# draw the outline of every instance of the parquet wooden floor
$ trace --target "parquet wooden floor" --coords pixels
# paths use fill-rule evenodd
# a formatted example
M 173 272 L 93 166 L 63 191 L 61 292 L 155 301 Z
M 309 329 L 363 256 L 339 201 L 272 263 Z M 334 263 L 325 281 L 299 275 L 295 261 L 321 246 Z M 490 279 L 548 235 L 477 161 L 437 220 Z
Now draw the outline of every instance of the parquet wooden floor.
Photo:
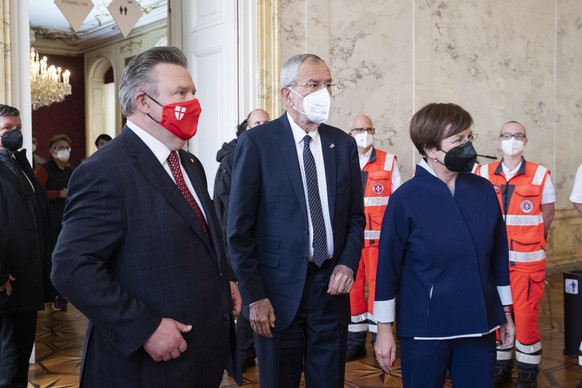
M 55 311 L 47 306 L 47 309 L 39 314 L 36 347 L 36 363 L 31 366 L 29 376 L 29 388 L 43 388 L 78 387 L 80 363 L 86 320 L 72 305 L 67 312 Z M 563 295 L 562 274 L 558 273 L 548 277 L 549 284 L 540 309 L 540 324 L 543 340 L 543 356 L 541 370 L 538 380 L 538 388 L 556 387 L 574 387 L 582 378 L 582 367 L 577 365 L 577 358 L 564 355 Z M 346 387 L 352 388 L 395 387 L 402 387 L 399 364 L 397 363 L 395 373 L 385 376 L 384 382 L 380 381 L 381 372 L 372 356 L 372 350 L 369 346 L 366 358 L 348 363 L 346 370 Z M 259 388 L 258 367 L 253 367 L 244 373 L 244 388 Z M 220 386 L 224 388 L 238 387 L 226 374 Z

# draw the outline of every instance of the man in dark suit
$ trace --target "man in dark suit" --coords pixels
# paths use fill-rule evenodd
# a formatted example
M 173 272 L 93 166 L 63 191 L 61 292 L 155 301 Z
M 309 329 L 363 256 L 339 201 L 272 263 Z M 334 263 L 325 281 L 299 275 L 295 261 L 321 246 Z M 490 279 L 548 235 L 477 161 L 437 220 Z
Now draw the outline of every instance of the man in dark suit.
M 229 255 L 238 277 L 245 308 L 254 331 L 262 387 L 298 387 L 302 370 L 308 387 L 343 387 L 348 325 L 350 321 L 349 292 L 353 284 L 363 244 L 364 217 L 361 178 L 356 144 L 354 139 L 339 129 L 321 123 L 328 118 L 332 80 L 329 68 L 318 56 L 306 54 L 292 57 L 283 65 L 281 95 L 288 109 L 279 119 L 245 132 L 239 138 L 235 153 L 227 229 Z
M 120 100 L 123 114 L 129 119 L 121 134 L 81 164 L 71 177 L 62 228 L 53 257 L 52 279 L 57 289 L 89 318 L 81 374 L 81 387 L 218 387 L 228 363 L 235 362 L 236 343 L 234 335 L 234 320 L 240 311 L 241 301 L 233 272 L 226 261 L 219 224 L 208 194 L 204 172 L 198 158 L 180 149 L 196 133 L 200 108 L 185 57 L 178 48 L 156 47 L 138 55 L 125 67 L 120 84 Z M 235 373 L 240 382 L 240 368 Z
M 7 105 L 0 105 L 0 387 L 27 387 L 29 360 L 35 337 L 37 311 L 44 309 L 45 291 L 49 289 L 48 266 L 50 262 L 51 242 L 48 218 L 48 200 L 46 192 L 35 179 L 31 166 L 25 155 L 25 150 L 17 152 L 22 146 L 21 120 L 19 110 Z

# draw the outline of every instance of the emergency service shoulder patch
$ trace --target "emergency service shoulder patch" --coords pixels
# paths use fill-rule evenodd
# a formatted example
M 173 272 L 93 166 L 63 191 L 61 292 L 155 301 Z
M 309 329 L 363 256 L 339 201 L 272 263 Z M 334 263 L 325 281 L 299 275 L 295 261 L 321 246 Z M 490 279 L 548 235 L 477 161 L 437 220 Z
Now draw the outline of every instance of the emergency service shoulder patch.
M 533 203 L 529 200 L 525 200 L 521 202 L 520 207 L 521 211 L 524 213 L 530 213 L 533 211 L 534 207 Z
M 372 189 L 375 194 L 380 195 L 384 192 L 384 187 L 381 183 L 377 183 L 373 185 Z

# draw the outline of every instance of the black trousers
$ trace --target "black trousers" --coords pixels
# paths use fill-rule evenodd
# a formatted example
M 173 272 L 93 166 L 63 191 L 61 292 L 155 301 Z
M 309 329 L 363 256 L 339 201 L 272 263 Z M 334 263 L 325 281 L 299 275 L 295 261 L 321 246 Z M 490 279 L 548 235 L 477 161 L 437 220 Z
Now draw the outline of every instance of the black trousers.
M 0 388 L 26 388 L 28 384 L 28 379 L 29 361 L 35 338 L 37 311 L 29 312 L 17 313 L 0 316 Z

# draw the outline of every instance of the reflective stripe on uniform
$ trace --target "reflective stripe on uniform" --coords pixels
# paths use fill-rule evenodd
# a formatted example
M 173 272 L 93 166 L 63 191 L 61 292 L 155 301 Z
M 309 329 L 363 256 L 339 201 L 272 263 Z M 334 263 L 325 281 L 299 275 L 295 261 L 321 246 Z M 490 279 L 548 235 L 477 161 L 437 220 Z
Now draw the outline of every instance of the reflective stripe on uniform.
M 542 347 L 541 340 L 535 343 L 530 345 L 525 345 L 516 340 L 516 360 L 524 363 L 538 365 L 541 361 L 541 355 Z
M 525 354 L 520 352 L 516 352 L 516 360 L 523 363 L 535 365 L 539 365 L 541 361 L 541 354 L 539 355 L 533 355 Z
M 535 226 L 543 224 L 543 217 L 541 213 L 537 215 L 508 215 L 504 216 L 506 225 L 509 226 Z
M 499 347 L 496 353 L 496 359 L 499 360 L 511 360 L 512 358 L 512 350 L 513 348 L 512 347 L 507 350 L 499 350 Z
M 510 250 L 509 253 L 509 261 L 520 262 L 532 262 L 544 260 L 546 257 L 545 250 L 540 250 L 532 252 L 518 252 Z
M 386 156 L 384 166 L 384 170 L 387 171 L 392 171 L 393 169 L 395 157 L 394 155 L 390 154 L 387 153 Z
M 349 324 L 348 327 L 348 331 L 351 332 L 357 333 L 360 332 L 367 332 L 368 330 L 368 324 L 366 323 L 361 323 L 359 324 Z
M 387 206 L 387 205 L 389 201 L 389 197 L 364 197 L 364 206 Z
M 364 313 L 356 315 L 352 315 L 351 318 L 351 322 L 354 323 L 358 323 L 362 322 L 367 321 L 367 312 L 364 312 Z
M 378 230 L 365 230 L 364 233 L 364 238 L 367 239 L 376 239 L 376 240 L 380 238 L 380 231 Z
M 547 168 L 544 167 L 540 165 L 539 164 L 532 180 L 532 184 L 536 185 L 540 185 L 542 184 L 547 171 Z
M 521 343 L 518 341 L 516 341 L 516 346 L 517 350 L 523 353 L 530 354 L 532 354 L 538 352 L 542 350 L 542 346 L 541 341 L 539 341 L 533 344 L 529 345 L 525 345 Z
M 377 333 L 377 325 L 372 323 L 368 325 L 368 330 L 373 333 Z

